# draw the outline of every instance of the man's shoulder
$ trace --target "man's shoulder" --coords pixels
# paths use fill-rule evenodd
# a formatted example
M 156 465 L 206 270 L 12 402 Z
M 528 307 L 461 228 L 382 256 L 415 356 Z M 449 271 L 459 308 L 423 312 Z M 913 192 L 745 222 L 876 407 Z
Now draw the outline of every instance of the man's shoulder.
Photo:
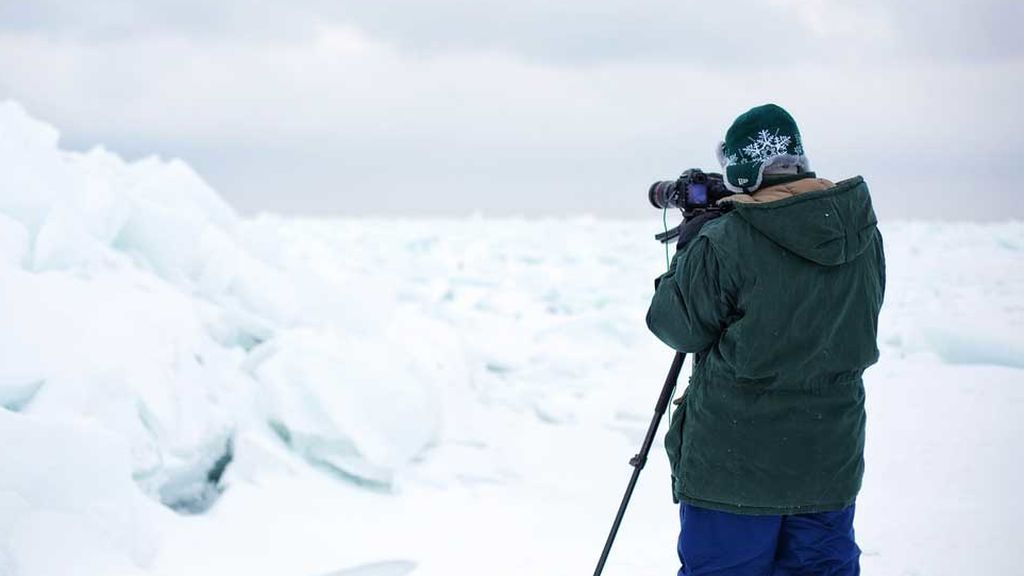
M 732 270 L 741 265 L 745 254 L 750 254 L 753 238 L 753 230 L 749 223 L 733 211 L 727 211 L 719 217 L 706 223 L 698 235 L 697 240 L 703 239 L 707 244 L 708 249 L 724 270 Z
M 707 222 L 701 229 L 699 236 L 704 237 L 715 247 L 722 247 L 733 244 L 751 226 L 745 220 L 737 215 L 734 210 L 730 210 L 723 213 L 721 216 Z

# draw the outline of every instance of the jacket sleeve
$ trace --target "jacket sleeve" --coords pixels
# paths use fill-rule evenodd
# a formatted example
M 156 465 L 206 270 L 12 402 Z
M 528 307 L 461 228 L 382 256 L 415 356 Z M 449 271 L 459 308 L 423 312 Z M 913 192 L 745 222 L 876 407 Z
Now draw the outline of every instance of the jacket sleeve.
M 655 293 L 646 318 L 649 329 L 666 344 L 676 350 L 691 353 L 705 350 L 717 340 L 724 328 L 729 311 L 728 296 L 722 290 L 718 260 L 708 238 L 700 236 L 675 255 L 668 272 L 655 280 Z
M 882 236 L 880 232 L 876 230 L 878 241 L 879 271 L 881 292 L 879 300 L 879 309 L 884 301 L 884 297 L 886 285 L 886 267 L 884 251 L 884 244 Z

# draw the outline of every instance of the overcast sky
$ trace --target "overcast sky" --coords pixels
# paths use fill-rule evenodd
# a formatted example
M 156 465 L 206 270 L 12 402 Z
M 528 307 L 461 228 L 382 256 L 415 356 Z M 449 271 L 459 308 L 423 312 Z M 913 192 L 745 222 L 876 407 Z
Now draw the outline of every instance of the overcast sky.
M 14 98 L 62 131 L 64 145 L 81 150 L 100 143 L 130 158 L 153 154 L 186 159 L 239 210 L 309 214 L 494 215 L 556 215 L 584 212 L 605 216 L 648 216 L 646 193 L 650 181 L 673 178 L 686 167 L 717 168 L 714 147 L 734 117 L 754 105 L 775 101 L 792 112 L 801 128 L 812 167 L 823 177 L 866 176 L 882 218 L 1024 219 L 1024 202 L 1017 199 L 1022 178 L 1024 58 L 1024 2 L 1009 0 L 776 0 L 752 1 L 628 0 L 264 0 L 89 0 L 0 0 L 0 98 Z

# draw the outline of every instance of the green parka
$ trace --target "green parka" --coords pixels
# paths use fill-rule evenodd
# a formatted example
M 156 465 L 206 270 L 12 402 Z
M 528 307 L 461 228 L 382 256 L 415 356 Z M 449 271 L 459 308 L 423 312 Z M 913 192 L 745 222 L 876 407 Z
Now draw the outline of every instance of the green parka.
M 697 506 L 741 514 L 792 514 L 838 510 L 853 504 L 862 482 L 865 429 L 863 370 L 877 361 L 877 320 L 883 299 L 885 276 L 883 247 L 867 186 L 858 176 L 826 188 L 768 202 L 734 203 L 735 209 L 703 226 L 698 236 L 675 256 L 668 272 L 659 279 L 646 322 L 654 334 L 674 349 L 696 354 L 693 373 L 665 437 L 675 499 Z

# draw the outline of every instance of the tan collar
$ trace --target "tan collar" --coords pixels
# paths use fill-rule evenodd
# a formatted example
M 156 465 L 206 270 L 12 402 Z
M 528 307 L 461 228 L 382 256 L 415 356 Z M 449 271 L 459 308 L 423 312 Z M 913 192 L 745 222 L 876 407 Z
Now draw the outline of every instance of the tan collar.
M 826 179 L 820 178 L 807 178 L 767 187 L 758 190 L 751 194 L 735 194 L 722 199 L 718 203 L 727 202 L 756 203 L 767 203 L 809 192 L 818 191 L 833 187 L 834 183 Z

